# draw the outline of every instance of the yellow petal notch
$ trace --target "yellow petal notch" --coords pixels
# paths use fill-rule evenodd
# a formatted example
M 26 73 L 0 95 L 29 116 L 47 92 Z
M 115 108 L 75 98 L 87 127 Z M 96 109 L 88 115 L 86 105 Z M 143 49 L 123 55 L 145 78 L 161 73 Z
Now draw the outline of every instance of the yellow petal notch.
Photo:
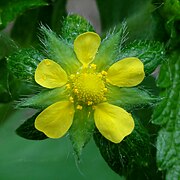
M 74 50 L 75 52 L 77 57 L 81 63 L 85 66 L 92 62 L 97 52 L 101 42 L 101 39 L 98 34 L 97 34 L 93 32 L 87 32 L 80 35 L 75 39 L 74 44 Z
M 52 138 L 59 138 L 63 136 L 68 130 L 72 124 L 74 115 L 74 108 L 72 103 L 68 101 L 62 101 L 55 103 L 50 106 L 41 112 L 37 117 L 35 121 L 35 128 L 44 133 L 47 137 Z
M 108 69 L 107 74 L 107 81 L 113 85 L 115 85 L 119 87 L 132 87 L 137 85 L 140 83 L 141 83 L 145 76 L 144 70 L 144 66 L 142 62 L 137 58 L 133 57 L 128 57 L 130 58 L 125 58 L 115 63 Z
M 118 143 L 122 141 L 124 138 L 124 137 L 128 135 L 133 131 L 134 127 L 134 121 L 132 117 L 128 112 L 121 108 L 117 106 L 112 105 L 106 102 L 105 103 L 101 103 L 96 106 L 95 108 L 94 117 L 96 126 L 102 135 L 107 139 L 114 143 Z
M 40 85 L 47 88 L 53 88 L 60 87 L 66 84 L 68 79 L 67 76 L 66 72 L 64 71 L 60 65 L 53 61 L 48 59 L 45 59 L 39 63 L 35 72 L 35 81 Z

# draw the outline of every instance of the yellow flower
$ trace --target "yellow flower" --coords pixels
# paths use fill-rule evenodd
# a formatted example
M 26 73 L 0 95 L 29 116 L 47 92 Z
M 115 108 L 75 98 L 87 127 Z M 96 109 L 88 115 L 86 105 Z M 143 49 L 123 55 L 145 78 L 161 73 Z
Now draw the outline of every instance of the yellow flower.
M 67 72 L 58 64 L 52 60 L 48 59 L 45 59 L 40 62 L 35 72 L 35 81 L 42 86 L 50 89 L 62 87 L 66 87 L 66 92 L 64 95 L 64 100 L 54 103 L 42 111 L 37 117 L 35 121 L 35 128 L 41 131 L 51 138 L 60 138 L 68 131 L 72 124 L 75 112 L 80 111 L 87 107 L 93 110 L 88 112 L 84 119 L 85 119 L 90 115 L 88 114 L 94 112 L 94 121 L 97 128 L 103 136 L 112 142 L 117 143 L 123 140 L 123 138 L 131 133 L 134 128 L 134 121 L 130 113 L 120 107 L 108 103 L 108 99 L 106 96 L 109 84 L 120 87 L 130 87 L 135 86 L 142 82 L 145 76 L 143 63 L 138 58 L 130 57 L 120 60 L 111 65 L 108 69 L 99 70 L 98 63 L 94 64 L 93 61 L 98 51 L 101 41 L 99 35 L 93 32 L 86 32 L 77 37 L 74 42 L 74 51 L 81 65 L 73 73 Z

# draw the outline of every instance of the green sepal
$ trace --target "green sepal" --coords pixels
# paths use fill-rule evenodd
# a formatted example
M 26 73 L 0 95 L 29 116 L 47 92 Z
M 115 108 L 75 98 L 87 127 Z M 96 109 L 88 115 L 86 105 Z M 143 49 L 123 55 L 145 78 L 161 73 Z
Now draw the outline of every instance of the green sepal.
M 99 149 L 102 156 L 108 164 L 112 170 L 113 170 L 120 175 L 130 175 L 133 171 L 134 169 L 139 168 L 142 170 L 142 167 L 148 167 L 148 160 L 150 156 L 149 136 L 147 132 L 140 122 L 138 121 L 140 120 L 133 117 L 135 121 L 135 128 L 132 133 L 123 140 L 123 141 L 118 144 L 113 143 L 104 138 L 98 131 L 98 129 L 94 134 L 94 139 Z
M 88 142 L 93 134 L 94 130 L 94 125 L 93 112 L 91 108 L 89 107 L 83 107 L 83 109 L 81 110 L 77 110 L 75 113 L 73 123 L 69 131 L 71 141 L 76 155 L 79 160 L 81 155 L 83 147 L 88 143 Z
M 32 49 L 22 49 L 14 53 L 7 58 L 8 67 L 9 69 L 17 79 L 24 81 L 31 82 L 29 83 L 35 84 L 34 76 L 35 72 L 36 69 L 38 64 L 44 59 L 44 57 L 38 50 Z
M 39 131 L 34 127 L 34 123 L 37 116 L 38 116 L 39 112 L 38 112 L 27 120 L 21 125 L 16 129 L 16 133 L 20 136 L 26 139 L 33 140 L 43 140 L 48 138 L 45 134 Z
M 159 42 L 147 41 L 134 41 L 134 42 L 127 45 L 122 50 L 119 55 L 117 60 L 118 60 L 129 57 L 136 57 L 140 59 L 143 63 L 144 64 L 144 68 L 146 75 L 148 75 L 152 73 L 157 67 L 157 66 L 161 64 L 164 59 L 165 61 L 165 50 L 163 44 Z
M 114 86 L 109 85 L 108 88 L 107 97 L 107 101 L 110 103 L 124 108 L 130 110 L 137 108 L 142 108 L 142 107 L 147 105 L 152 106 L 156 104 L 156 103 L 160 101 L 160 99 L 161 98 L 157 97 L 141 87 L 127 88 L 121 88 Z
M 65 71 L 69 74 L 74 73 L 80 66 L 80 62 L 78 61 L 74 52 L 72 44 L 70 44 L 64 39 L 63 39 L 60 37 L 54 32 L 48 28 L 44 27 L 46 26 L 41 26 L 41 30 L 43 37 L 41 38 L 41 42 L 42 42 L 45 48 L 46 55 L 47 57 L 45 58 L 49 58 L 60 64 Z
M 81 34 L 85 32 L 89 32 L 87 31 L 93 32 L 95 31 L 93 27 L 90 23 L 91 22 L 89 22 L 81 16 L 74 14 L 72 15 L 70 15 L 65 18 L 62 24 L 62 31 L 61 29 L 62 33 L 61 34 L 63 38 L 67 39 L 69 42 L 73 43 L 76 37 Z
M 124 24 L 122 24 L 121 28 L 118 29 L 110 34 L 107 35 L 107 36 L 102 42 L 99 48 L 97 55 L 96 55 L 94 60 L 93 63 L 97 64 L 97 70 L 107 70 L 107 68 L 111 66 L 115 61 L 116 60 L 119 53 L 119 51 L 125 39 L 125 33 L 126 25 Z
M 64 87 L 57 88 L 50 90 L 45 90 L 36 95 L 35 95 L 30 98 L 23 100 L 22 101 L 22 102 L 17 105 L 17 108 L 25 107 L 39 109 L 44 109 L 51 105 L 52 104 L 65 99 L 67 98 L 66 89 L 66 87 L 62 86 Z

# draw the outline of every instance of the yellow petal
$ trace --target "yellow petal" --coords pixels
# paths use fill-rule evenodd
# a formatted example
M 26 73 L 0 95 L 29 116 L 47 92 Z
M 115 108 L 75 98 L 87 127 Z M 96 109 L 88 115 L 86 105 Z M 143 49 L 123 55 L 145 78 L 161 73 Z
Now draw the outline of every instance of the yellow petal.
M 133 57 L 128 57 L 130 58 L 125 58 L 115 63 L 108 69 L 107 74 L 107 81 L 113 85 L 115 85 L 121 87 L 130 87 L 138 85 L 140 83 L 141 83 L 145 76 L 144 70 L 144 66 L 142 62 L 137 58 Z
M 121 108 L 117 106 L 115 106 L 105 102 L 105 103 L 98 104 L 95 108 L 94 117 L 96 126 L 102 135 L 107 139 L 114 143 L 118 143 L 122 141 L 124 137 L 128 135 L 133 131 L 134 127 L 134 121 L 132 117 L 128 112 Z
M 91 62 L 92 62 L 97 52 L 101 42 L 99 35 L 93 32 L 87 32 L 80 35 L 75 39 L 74 44 L 74 50 L 76 54 L 77 57 L 81 63 L 85 66 L 86 66 Z
M 68 101 L 62 101 L 55 103 L 50 106 L 40 113 L 37 117 L 35 121 L 35 128 L 42 132 L 47 136 L 51 138 L 59 138 L 63 136 L 68 130 L 72 124 L 74 115 L 74 109 L 73 104 Z
M 60 65 L 53 61 L 48 59 L 45 59 L 39 63 L 35 72 L 35 81 L 40 85 L 47 88 L 53 88 L 60 87 L 66 84 L 67 80 L 67 76 L 66 72 L 62 69 Z

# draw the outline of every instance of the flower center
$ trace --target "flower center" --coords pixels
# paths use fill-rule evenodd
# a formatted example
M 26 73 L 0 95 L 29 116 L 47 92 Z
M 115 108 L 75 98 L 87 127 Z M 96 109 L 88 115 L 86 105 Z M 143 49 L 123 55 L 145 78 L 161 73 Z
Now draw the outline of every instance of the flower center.
M 73 98 L 77 100 L 80 104 L 84 103 L 88 105 L 93 105 L 101 102 L 105 99 L 104 95 L 107 90 L 107 89 L 104 82 L 103 77 L 101 74 L 97 74 L 93 72 L 83 72 L 75 75 L 71 75 L 72 83 L 72 88 Z

